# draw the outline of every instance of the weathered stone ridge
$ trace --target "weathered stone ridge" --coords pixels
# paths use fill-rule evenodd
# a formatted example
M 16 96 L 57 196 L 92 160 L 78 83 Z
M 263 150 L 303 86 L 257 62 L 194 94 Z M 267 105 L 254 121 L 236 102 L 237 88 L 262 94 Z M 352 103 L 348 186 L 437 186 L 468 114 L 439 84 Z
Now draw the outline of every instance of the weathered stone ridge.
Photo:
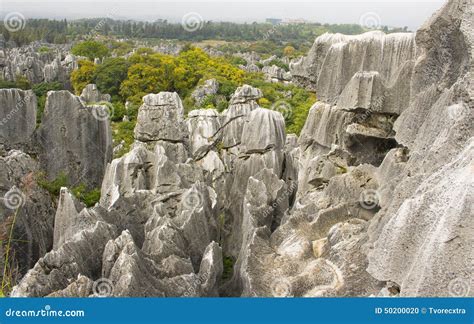
M 92 188 L 100 186 L 106 167 L 112 156 L 111 142 L 112 140 L 109 117 L 107 113 L 107 107 L 98 105 L 90 106 L 85 106 L 78 97 L 67 91 L 50 91 L 47 96 L 45 109 L 38 135 L 38 139 L 41 145 L 40 160 L 49 179 L 54 179 L 62 173 L 67 175 L 71 183 L 78 185 L 83 183 Z
M 43 139 L 40 161 L 51 176 L 65 169 L 76 179 L 97 179 L 101 187 L 101 202 L 88 209 L 66 188 L 62 187 L 52 229 L 52 217 L 43 217 L 48 226 L 34 232 L 47 240 L 35 240 L 34 250 L 42 256 L 12 291 L 12 296 L 259 296 L 294 297 L 375 296 L 472 296 L 474 226 L 472 222 L 474 141 L 474 36 L 472 0 L 450 0 L 418 32 L 386 35 L 379 31 L 353 36 L 325 34 L 317 38 L 308 55 L 290 66 L 294 81 L 316 91 L 319 101 L 312 107 L 300 136 L 286 134 L 283 114 L 258 106 L 262 91 L 245 84 L 237 89 L 222 114 L 212 109 L 197 109 L 186 115 L 179 95 L 169 92 L 145 95 L 139 111 L 131 151 L 110 162 L 110 123 L 99 118 L 101 106 L 87 106 L 87 102 L 105 99 L 91 84 L 80 98 L 67 92 L 50 92 L 38 136 Z M 0 171 L 0 183 L 18 187 L 24 175 L 39 168 L 26 154 L 14 150 L 0 160 L 7 172 Z M 214 82 L 210 81 L 196 92 L 196 101 L 215 91 Z M 21 96 L 19 90 L 0 92 L 11 111 L 10 95 Z M 43 216 L 52 207 L 39 204 Z M 249 55 L 249 67 L 260 59 Z M 266 72 L 273 75 L 273 68 L 266 68 Z M 43 191 L 34 191 L 37 199 Z

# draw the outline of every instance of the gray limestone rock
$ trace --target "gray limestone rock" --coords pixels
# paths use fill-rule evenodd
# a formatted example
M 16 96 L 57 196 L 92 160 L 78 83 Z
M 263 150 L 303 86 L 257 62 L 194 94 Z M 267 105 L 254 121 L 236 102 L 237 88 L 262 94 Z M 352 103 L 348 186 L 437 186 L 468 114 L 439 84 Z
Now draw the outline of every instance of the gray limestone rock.
M 162 92 L 158 94 L 152 94 L 146 95 L 143 99 L 143 104 L 139 109 L 135 131 L 135 138 L 142 142 L 146 142 L 162 140 L 176 142 L 183 142 L 187 136 L 185 129 L 184 118 L 184 109 L 180 98 L 176 93 Z
M 100 92 L 95 84 L 88 84 L 82 91 L 80 98 L 82 100 L 86 103 L 97 103 L 105 101 L 105 102 L 109 102 L 111 99 L 110 95 L 106 94 L 103 94 Z
M 41 125 L 37 134 L 41 147 L 40 160 L 49 180 L 54 179 L 62 173 L 67 175 L 71 186 L 76 186 L 83 183 L 90 188 L 100 187 L 106 167 L 112 156 L 112 144 L 110 122 L 108 118 L 102 118 L 101 106 L 88 107 L 83 105 L 78 97 L 67 91 L 50 91 L 47 96 L 46 105 Z
M 11 147 L 20 144 L 27 144 L 31 142 L 33 133 L 36 127 L 36 114 L 37 106 L 36 97 L 31 89 L 26 91 L 18 89 L 0 89 L 0 144 L 6 145 Z
M 271 296 L 275 297 L 394 296 L 472 296 L 473 232 L 472 216 L 474 143 L 473 122 L 473 7 L 469 0 L 451 0 L 416 33 L 383 34 L 380 30 L 353 36 L 325 34 L 317 38 L 308 56 L 290 64 L 293 81 L 316 91 L 319 101 L 312 107 L 300 136 L 285 134 L 284 118 L 280 113 L 258 107 L 261 90 L 245 85 L 236 90 L 226 111 L 220 115 L 214 110 L 195 110 L 185 120 L 183 106 L 176 92 L 146 95 L 140 108 L 131 151 L 109 163 L 102 182 L 101 178 L 107 159 L 90 142 L 109 149 L 105 128 L 109 124 L 90 119 L 97 107 L 85 107 L 79 98 L 66 92 L 50 92 L 43 122 L 39 132 L 43 166 L 51 177 L 65 169 L 76 177 L 80 170 L 89 170 L 85 177 L 102 183 L 101 203 L 92 208 L 84 208 L 65 188 L 61 190 L 53 232 L 51 206 L 43 203 L 48 196 L 34 184 L 28 174 L 40 170 L 35 161 L 21 151 L 11 151 L 0 158 L 0 193 L 4 194 L 5 209 L 12 201 L 6 198 L 21 190 L 26 224 L 39 214 L 43 227 L 33 228 L 36 254 L 44 255 L 13 290 L 12 296 Z M 222 278 L 224 257 L 235 260 L 232 278 Z M 27 64 L 30 77 L 36 77 L 37 61 L 18 58 L 14 65 Z M 251 65 L 261 60 L 253 54 L 237 54 Z M 59 60 L 48 68 L 48 78 L 55 78 Z M 90 86 L 85 96 L 97 95 Z M 275 67 L 265 67 L 265 72 L 272 74 Z M 273 57 L 260 63 L 268 65 Z
M 210 79 L 205 81 L 203 85 L 196 87 L 196 89 L 192 92 L 191 96 L 195 101 L 196 105 L 200 108 L 202 104 L 206 97 L 217 94 L 217 93 L 219 89 L 219 84 L 216 79 Z

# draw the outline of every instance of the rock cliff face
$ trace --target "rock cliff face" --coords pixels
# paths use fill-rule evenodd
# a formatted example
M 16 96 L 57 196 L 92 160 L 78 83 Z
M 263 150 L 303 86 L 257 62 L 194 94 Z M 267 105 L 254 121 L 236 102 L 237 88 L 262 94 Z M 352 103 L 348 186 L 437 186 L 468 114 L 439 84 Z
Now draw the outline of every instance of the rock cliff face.
M 0 94 L 0 195 L 1 199 L 0 210 L 0 220 L 2 243 L 0 247 L 3 256 L 7 250 L 12 259 L 8 267 L 13 281 L 33 267 L 36 261 L 53 247 L 59 244 L 72 234 L 69 224 L 84 223 L 84 219 L 71 214 L 65 219 L 61 219 L 58 215 L 55 223 L 55 208 L 51 194 L 38 184 L 44 174 L 53 180 L 61 171 L 68 177 L 71 185 L 85 184 L 90 187 L 100 186 L 107 164 L 111 158 L 110 125 L 104 114 L 100 114 L 102 106 L 88 107 L 83 105 L 79 98 L 66 91 L 48 93 L 46 108 L 40 127 L 36 129 L 36 98 L 33 92 L 16 89 L 1 89 Z M 71 200 L 67 200 L 65 194 L 61 193 L 57 214 L 61 215 L 63 209 L 73 210 Z M 13 226 L 13 240 L 9 250 L 6 243 L 9 237 L 9 230 Z
M 316 220 L 329 211 L 334 213 L 330 220 L 333 225 L 325 235 L 329 244 L 334 230 L 356 219 L 364 224 L 365 230 L 353 229 L 361 239 L 362 259 L 354 265 L 364 265 L 373 280 L 396 287 L 402 296 L 443 296 L 457 294 L 452 288 L 456 284 L 461 285 L 465 294 L 471 294 L 473 227 L 471 220 L 473 196 L 472 170 L 473 156 L 473 7 L 471 1 L 450 1 L 414 35 L 402 34 L 384 35 L 374 32 L 358 36 L 324 35 L 317 39 L 307 57 L 290 66 L 296 81 L 316 90 L 322 102 L 313 107 L 300 139 L 301 151 L 298 197 L 303 208 L 315 202 Z M 347 285 L 354 285 L 352 277 L 344 273 L 348 263 L 332 259 L 342 271 Z M 355 210 L 348 205 L 359 200 L 364 209 Z M 341 223 L 337 219 L 345 213 L 350 220 Z M 339 182 L 339 191 L 346 195 L 341 204 L 341 194 L 333 190 Z M 331 256 L 338 247 L 329 247 L 325 253 Z M 351 189 L 350 177 L 359 183 Z M 366 166 L 364 161 L 378 167 Z M 376 290 L 366 291 L 375 295 Z
M 92 188 L 99 187 L 107 164 L 111 160 L 112 154 L 111 144 L 112 140 L 110 125 L 108 118 L 107 106 L 97 105 L 88 106 L 83 104 L 80 98 L 67 91 L 50 91 L 47 96 L 45 109 L 41 125 L 38 130 L 37 137 L 41 146 L 40 159 L 43 167 L 50 180 L 54 179 L 62 173 L 67 174 L 71 183 L 77 185 L 83 183 Z
M 227 109 L 221 114 L 214 110 L 194 110 L 186 118 L 181 100 L 176 93 L 146 94 L 138 113 L 134 145 L 129 153 L 107 164 L 102 184 L 100 204 L 86 209 L 65 187 L 61 190 L 58 207 L 54 216 L 54 230 L 45 246 L 52 248 L 40 259 L 13 290 L 12 296 L 391 296 L 471 296 L 473 227 L 472 218 L 473 187 L 474 25 L 472 1 L 451 0 L 415 34 L 385 34 L 373 32 L 358 36 L 326 35 L 319 37 L 306 57 L 291 65 L 294 81 L 315 90 L 320 100 L 312 108 L 300 137 L 285 134 L 284 117 L 278 112 L 258 107 L 261 90 L 245 85 L 236 90 Z M 108 155 L 84 144 L 92 140 L 103 143 L 102 148 L 110 148 L 105 136 L 108 125 L 89 119 L 95 108 L 84 105 L 81 99 L 66 92 L 50 93 L 40 135 L 49 137 L 47 142 L 59 148 L 60 164 L 46 159 L 47 171 L 54 173 L 65 167 L 73 174 L 80 174 L 73 162 L 101 177 L 100 166 L 88 164 L 91 154 L 104 166 Z M 80 127 L 51 130 L 53 123 L 75 120 Z M 13 157 L 21 153 L 10 152 L 6 163 L 14 166 Z M 232 270 L 222 267 L 233 260 Z M 81 139 L 71 146 L 71 138 Z
M 36 98 L 32 90 L 25 91 L 17 89 L 0 89 L 0 107 L 2 108 L 0 111 L 0 141 L 3 145 L 14 146 L 26 144 L 30 142 L 33 133 L 36 127 L 36 111 L 37 107 Z

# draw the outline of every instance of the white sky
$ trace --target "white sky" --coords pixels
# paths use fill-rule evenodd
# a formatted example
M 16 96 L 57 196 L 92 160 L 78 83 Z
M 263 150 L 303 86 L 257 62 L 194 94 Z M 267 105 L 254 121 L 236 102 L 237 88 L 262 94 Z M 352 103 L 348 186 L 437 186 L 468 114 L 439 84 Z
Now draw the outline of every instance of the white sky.
M 268 17 L 297 19 L 298 18 L 325 23 L 359 23 L 361 17 L 367 13 L 375 13 L 380 19 L 380 23 L 384 25 L 401 27 L 406 26 L 413 30 L 417 28 L 438 9 L 444 4 L 445 0 L 368 0 L 364 1 L 350 0 L 301 0 L 297 1 L 281 0 L 273 1 L 265 0 L 253 1 L 249 0 L 191 1 L 177 0 L 173 1 L 159 0 L 93 0 L 0 0 L 0 12 L 2 17 L 11 12 L 19 12 L 28 18 L 66 18 L 70 19 L 112 16 L 119 19 L 154 20 L 162 18 L 172 21 L 180 21 L 184 14 L 191 12 L 198 12 L 204 20 L 246 22 L 261 21 Z

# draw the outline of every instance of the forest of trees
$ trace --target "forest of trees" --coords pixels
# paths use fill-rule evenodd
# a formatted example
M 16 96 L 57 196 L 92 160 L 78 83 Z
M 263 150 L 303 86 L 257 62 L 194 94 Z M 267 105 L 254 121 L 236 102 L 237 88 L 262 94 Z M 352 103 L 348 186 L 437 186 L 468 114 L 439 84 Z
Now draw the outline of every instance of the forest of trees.
M 108 18 L 96 18 L 70 21 L 63 20 L 31 19 L 27 20 L 25 28 L 19 32 L 9 33 L 4 26 L 0 26 L 0 32 L 4 35 L 5 39 L 15 41 L 19 46 L 36 40 L 52 43 L 63 43 L 96 35 L 113 36 L 127 38 L 151 38 L 170 39 L 188 41 L 198 41 L 207 39 L 233 41 L 250 41 L 269 40 L 277 42 L 291 42 L 298 46 L 303 43 L 312 42 L 318 36 L 326 32 L 337 32 L 347 34 L 358 34 L 366 31 L 362 26 L 355 24 L 328 24 L 312 23 L 289 25 L 274 25 L 267 23 L 249 23 L 241 24 L 226 22 L 204 22 L 200 28 L 192 32 L 187 31 L 180 23 L 171 23 L 164 20 L 153 22 L 143 22 L 127 20 L 115 20 Z M 406 31 L 406 27 L 402 29 L 391 29 L 385 26 L 380 29 L 389 32 Z

